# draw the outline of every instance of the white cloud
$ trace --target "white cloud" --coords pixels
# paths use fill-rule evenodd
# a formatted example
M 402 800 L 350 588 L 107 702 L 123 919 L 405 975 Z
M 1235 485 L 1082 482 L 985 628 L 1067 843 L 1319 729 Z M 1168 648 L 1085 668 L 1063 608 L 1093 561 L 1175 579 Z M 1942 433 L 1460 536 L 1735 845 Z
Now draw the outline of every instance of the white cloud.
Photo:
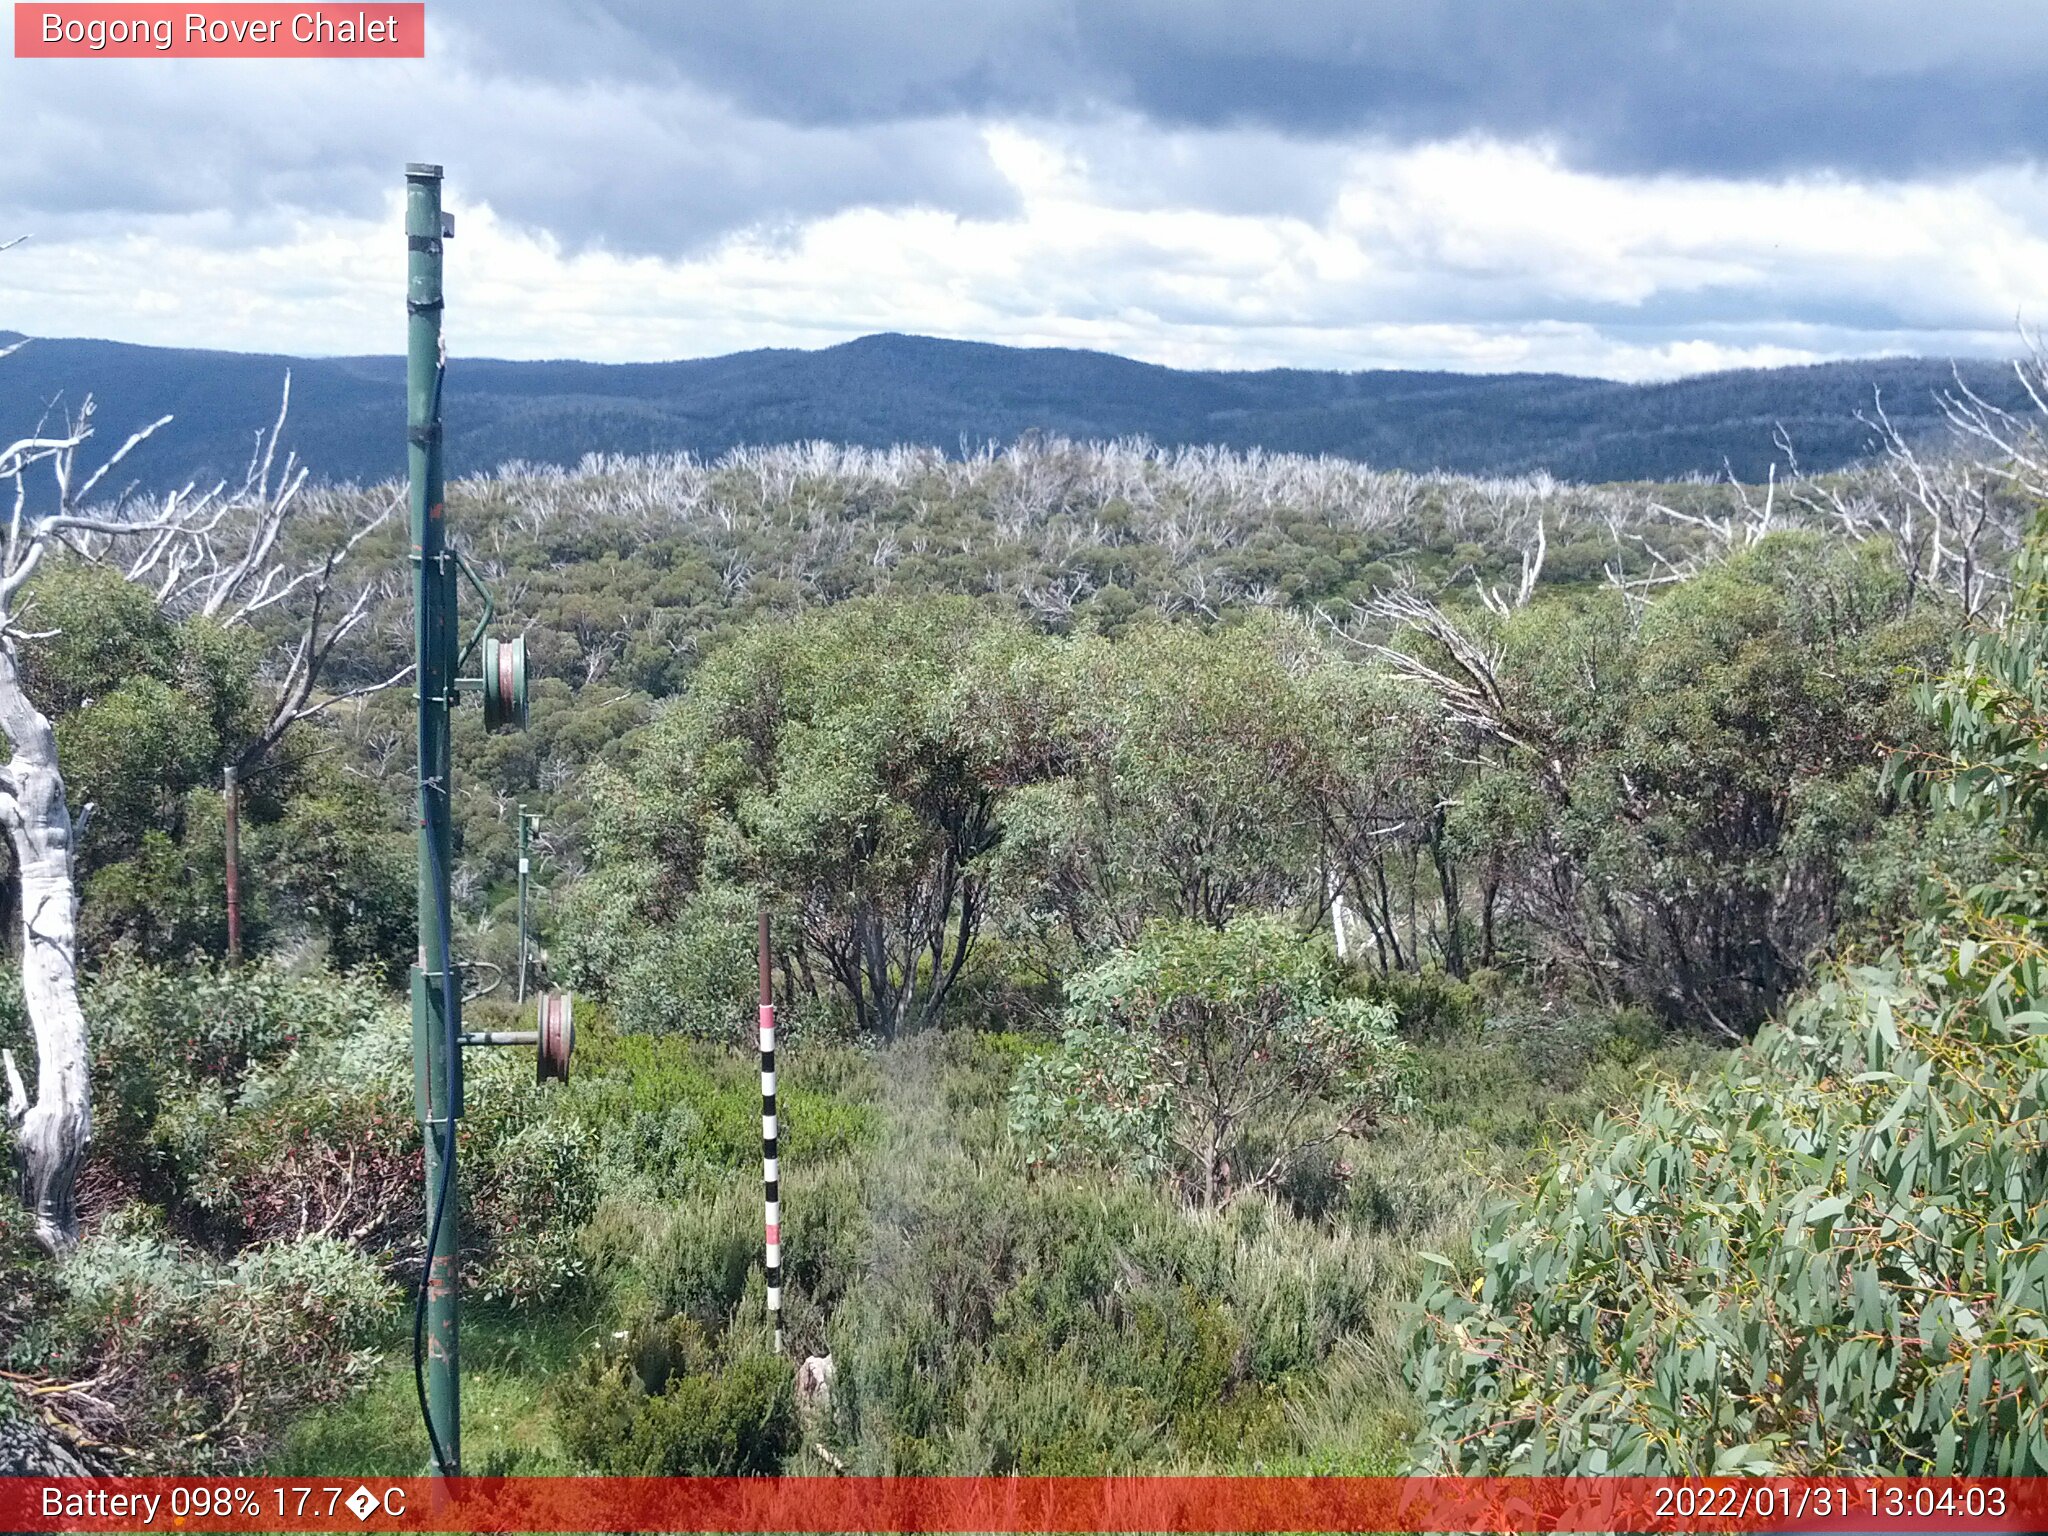
M 1136 120 L 987 125 L 977 151 L 1008 189 L 1012 212 L 977 217 L 930 206 L 853 207 L 741 233 L 684 257 L 569 248 L 551 234 L 465 201 L 459 178 L 448 189 L 461 224 L 450 250 L 450 343 L 456 354 L 647 361 L 769 346 L 819 346 L 882 329 L 1023 344 L 1093 347 L 1180 366 L 1428 367 L 1556 370 L 1632 378 L 1884 352 L 1983 352 L 2008 348 L 2014 316 L 2048 300 L 2048 175 L 2025 166 L 1886 185 L 1817 174 L 1774 181 L 1604 175 L 1572 168 L 1546 147 L 1466 139 L 1414 146 L 1297 144 L 1267 132 L 1164 132 Z M 40 333 L 283 352 L 394 352 L 399 345 L 401 255 L 395 195 L 377 217 L 271 216 L 255 249 L 222 244 L 217 214 L 134 218 L 0 256 L 0 325 Z M 1216 175 L 1241 187 L 1264 164 L 1283 196 L 1215 195 Z M 1141 162 L 1167 170 L 1134 179 Z

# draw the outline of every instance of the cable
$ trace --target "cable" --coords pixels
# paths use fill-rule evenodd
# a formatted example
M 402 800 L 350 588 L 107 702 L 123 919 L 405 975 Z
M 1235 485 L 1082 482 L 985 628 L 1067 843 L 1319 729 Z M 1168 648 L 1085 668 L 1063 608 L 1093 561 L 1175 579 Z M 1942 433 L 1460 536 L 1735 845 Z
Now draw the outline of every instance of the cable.
M 420 1284 L 415 1297 L 414 1336 L 414 1370 L 417 1399 L 437 1470 L 447 1470 L 451 1464 L 438 1435 L 428 1399 L 425 1377 L 425 1327 L 429 1290 L 432 1280 L 435 1249 L 453 1191 L 455 1147 L 452 1082 L 448 1084 L 451 1111 L 444 1121 L 446 1141 L 443 1151 L 441 1175 L 431 1216 Z M 445 877 L 439 861 L 438 840 L 429 838 L 434 849 L 440 940 L 439 952 L 446 1058 L 451 1080 L 457 1063 L 459 1047 L 448 931 L 450 916 Z
M 455 1144 L 453 1081 L 459 1065 L 457 1010 L 449 934 L 452 920 L 448 885 L 436 828 L 430 822 L 426 841 L 432 863 L 439 941 L 437 958 L 440 977 L 447 1071 L 448 1114 L 443 1121 L 444 1144 L 440 1179 L 429 1221 L 427 1244 L 414 1309 L 413 1363 L 417 1398 L 437 1473 L 452 1468 L 436 1429 L 428 1397 L 425 1375 L 425 1331 L 429 1292 L 432 1283 L 435 1249 L 453 1191 Z M 427 710 L 424 706 L 419 713 L 417 780 L 424 811 L 432 791 L 428 760 Z M 439 424 L 445 357 L 438 361 L 430 421 Z M 426 1133 L 433 1135 L 430 1103 Z M 445 708 L 445 698 L 436 705 Z

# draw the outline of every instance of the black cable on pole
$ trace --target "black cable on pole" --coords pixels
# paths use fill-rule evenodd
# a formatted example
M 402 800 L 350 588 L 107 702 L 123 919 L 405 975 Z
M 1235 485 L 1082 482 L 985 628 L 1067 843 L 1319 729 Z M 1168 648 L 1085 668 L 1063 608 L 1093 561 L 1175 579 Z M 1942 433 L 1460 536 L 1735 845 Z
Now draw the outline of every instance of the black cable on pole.
M 414 1308 L 413 1363 L 417 1399 L 437 1473 L 451 1470 L 434 1422 L 425 1381 L 425 1329 L 428 1299 L 438 1238 L 453 1191 L 455 1141 L 452 1084 L 460 1051 L 449 933 L 452 919 L 448 882 L 437 836 L 426 839 L 434 860 L 432 867 L 439 935 L 438 955 L 447 1065 L 443 1087 L 447 1098 L 441 1174 L 430 1219 L 427 1242 Z M 423 808 L 433 788 L 427 760 L 428 743 L 425 707 L 420 710 L 417 776 Z M 439 427 L 442 389 L 446 369 L 444 360 L 437 365 L 431 421 Z M 442 783 L 445 817 L 448 786 Z M 431 1113 L 427 1124 L 432 1135 Z M 446 707 L 443 699 L 435 707 Z
M 415 1295 L 413 1363 L 417 1398 L 436 1468 L 445 1471 L 450 1465 L 434 1424 L 425 1382 L 425 1325 L 428 1295 L 438 1238 L 452 1194 L 455 1162 L 453 1102 L 443 1122 L 442 1170 L 430 1222 L 420 1284 Z M 449 904 L 437 847 L 435 871 L 441 924 L 440 965 L 447 1073 L 451 1080 L 460 1048 L 455 1020 L 454 988 L 448 938 Z M 452 1101 L 452 1083 L 444 1084 Z

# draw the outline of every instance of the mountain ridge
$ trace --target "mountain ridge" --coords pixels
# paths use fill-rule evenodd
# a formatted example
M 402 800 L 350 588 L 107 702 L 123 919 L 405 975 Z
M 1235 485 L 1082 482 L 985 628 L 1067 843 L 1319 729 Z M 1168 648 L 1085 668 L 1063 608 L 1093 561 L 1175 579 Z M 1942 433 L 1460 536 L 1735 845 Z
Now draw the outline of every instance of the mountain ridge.
M 1087 349 L 1014 347 L 885 332 L 818 349 L 764 348 L 704 358 L 620 365 L 573 360 L 454 359 L 446 386 L 449 472 L 482 472 L 510 460 L 573 465 L 587 453 L 720 452 L 734 446 L 819 438 L 879 447 L 912 442 L 951 452 L 1036 432 L 1088 439 L 1142 436 L 1159 443 L 1336 455 L 1391 468 L 1505 475 L 1540 470 L 1574 480 L 1667 480 L 1700 473 L 1760 478 L 1776 455 L 1772 431 L 1782 422 L 1809 468 L 1829 469 L 1867 453 L 1870 433 L 1855 417 L 1880 387 L 1895 421 L 1910 434 L 1939 427 L 1936 392 L 1950 381 L 1951 363 L 1921 358 L 1879 358 L 1712 373 L 1640 385 L 1558 373 L 1463 374 L 1444 370 L 1182 370 Z M 402 357 L 311 357 L 159 347 L 81 338 L 35 338 L 0 364 L 0 421 L 29 425 L 51 404 L 94 394 L 107 436 L 169 413 L 178 418 L 129 462 L 133 480 L 147 490 L 239 473 L 256 430 L 274 417 L 285 370 L 293 376 L 293 415 L 287 441 L 322 479 L 375 481 L 403 471 Z M 2007 365 L 1974 361 L 1954 365 L 1970 385 L 2002 403 L 2024 403 Z

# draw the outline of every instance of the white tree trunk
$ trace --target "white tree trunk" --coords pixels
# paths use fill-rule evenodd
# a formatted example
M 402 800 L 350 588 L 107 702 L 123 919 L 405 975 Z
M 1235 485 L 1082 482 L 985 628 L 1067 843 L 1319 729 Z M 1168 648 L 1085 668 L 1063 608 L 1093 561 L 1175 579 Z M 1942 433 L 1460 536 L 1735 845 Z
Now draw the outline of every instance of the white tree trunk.
M 0 796 L 0 816 L 11 838 L 21 886 L 23 992 L 36 1050 L 36 1094 L 32 1103 L 11 1053 L 2 1053 L 8 1085 L 7 1118 L 15 1128 L 23 1202 L 35 1214 L 37 1239 L 54 1254 L 66 1251 L 78 1241 L 75 1185 L 90 1137 L 91 1117 L 89 1063 L 85 1025 L 78 999 L 75 966 L 77 904 L 73 868 L 74 829 L 65 796 L 52 724 L 23 694 L 12 638 L 0 636 L 0 725 L 13 747 Z

